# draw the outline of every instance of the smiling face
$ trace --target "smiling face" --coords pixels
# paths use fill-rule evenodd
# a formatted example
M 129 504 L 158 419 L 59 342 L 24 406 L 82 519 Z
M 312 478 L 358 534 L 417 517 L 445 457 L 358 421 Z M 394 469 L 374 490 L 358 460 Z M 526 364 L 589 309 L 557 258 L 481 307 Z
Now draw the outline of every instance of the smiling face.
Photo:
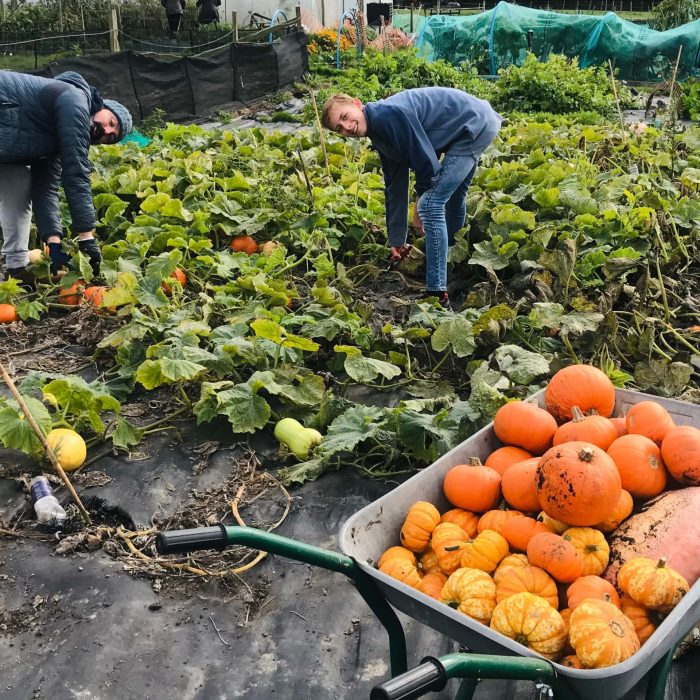
M 359 99 L 353 99 L 349 101 L 337 101 L 331 104 L 327 110 L 325 115 L 325 122 L 327 127 L 340 135 L 347 137 L 356 138 L 367 136 L 367 124 L 364 112 L 364 107 Z
M 110 110 L 105 108 L 95 113 L 92 117 L 90 132 L 90 140 L 92 144 L 114 144 L 118 142 L 120 134 L 120 125 L 115 114 Z

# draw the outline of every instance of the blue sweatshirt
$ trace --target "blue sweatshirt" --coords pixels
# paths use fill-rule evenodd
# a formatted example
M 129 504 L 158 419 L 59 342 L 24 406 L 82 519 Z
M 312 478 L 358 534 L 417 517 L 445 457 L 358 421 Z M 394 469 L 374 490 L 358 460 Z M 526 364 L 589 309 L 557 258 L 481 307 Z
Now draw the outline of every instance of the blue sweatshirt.
M 486 101 L 454 88 L 427 87 L 407 90 L 380 101 L 368 103 L 363 107 L 368 129 L 367 135 L 380 155 L 385 181 L 386 222 L 390 247 L 405 244 L 407 232 L 409 170 L 414 170 L 416 181 L 416 195 L 420 196 L 431 187 L 431 182 L 441 168 L 439 157 L 443 154 L 479 156 L 497 135 L 502 119 Z

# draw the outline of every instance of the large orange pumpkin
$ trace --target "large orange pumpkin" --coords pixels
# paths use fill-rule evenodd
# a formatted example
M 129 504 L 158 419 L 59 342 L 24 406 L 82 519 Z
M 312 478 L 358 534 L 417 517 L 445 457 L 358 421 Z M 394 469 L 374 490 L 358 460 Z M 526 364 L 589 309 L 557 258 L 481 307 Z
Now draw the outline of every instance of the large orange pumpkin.
M 667 481 L 667 472 L 659 449 L 655 443 L 646 436 L 635 434 L 628 434 L 616 439 L 608 449 L 608 454 L 614 461 L 620 474 L 622 488 L 630 492 L 633 497 L 647 499 L 659 495 L 665 488 Z
M 537 490 L 537 468 L 539 461 L 538 456 L 513 465 L 502 475 L 501 486 L 503 496 L 510 506 L 521 511 L 536 512 L 540 511 L 540 505 Z
M 572 420 L 560 426 L 554 435 L 553 442 L 555 446 L 566 442 L 581 441 L 593 444 L 603 450 L 607 450 L 610 445 L 618 436 L 617 430 L 608 418 L 598 415 L 584 415 L 578 406 L 573 406 L 572 411 Z
M 68 305 L 79 305 L 83 297 L 83 292 L 86 286 L 86 282 L 83 280 L 78 280 L 67 288 L 61 288 L 58 293 L 60 303 Z
M 591 598 L 602 600 L 611 603 L 619 608 L 620 606 L 620 600 L 617 592 L 614 586 L 609 582 L 597 576 L 591 575 L 580 577 L 569 586 L 567 590 L 567 600 L 568 608 L 572 610 L 585 600 Z
M 556 421 L 544 410 L 535 404 L 527 401 L 512 401 L 499 408 L 494 417 L 494 430 L 497 436 L 505 445 L 516 446 L 534 454 L 541 454 L 551 446 L 553 436 L 557 428 Z
M 180 285 L 184 288 L 187 282 L 187 278 L 185 273 L 181 268 L 177 268 L 171 273 L 170 277 L 180 283 Z M 161 282 L 161 287 L 166 295 L 171 297 L 172 291 L 172 285 L 165 281 Z
M 581 556 L 573 545 L 562 537 L 553 533 L 540 533 L 531 538 L 527 550 L 527 556 L 532 565 L 542 568 L 556 580 L 563 583 L 573 582 L 581 575 L 583 564 Z
M 489 455 L 484 464 L 489 467 L 499 472 L 502 476 L 509 467 L 519 462 L 523 461 L 532 457 L 531 453 L 521 448 L 512 446 L 506 446 L 497 449 Z
M 666 465 L 673 478 L 685 486 L 700 486 L 700 430 L 691 426 L 680 426 L 669 430 L 664 437 L 661 450 L 661 454 Z
M 675 427 L 673 420 L 668 411 L 659 404 L 653 401 L 642 401 L 629 408 L 626 418 L 627 433 L 642 435 L 653 441 L 660 447 L 663 439 L 668 431 Z
M 608 518 L 615 508 L 620 498 L 621 482 L 618 470 L 613 460 L 601 449 L 585 442 L 570 442 L 553 447 L 542 456 L 537 469 L 537 484 L 539 497 L 542 508 L 549 516 L 572 525 L 585 526 L 593 525 Z
M 468 464 L 457 465 L 449 470 L 445 476 L 443 483 L 443 487 L 446 498 L 454 506 L 474 512 L 484 512 L 494 508 L 498 505 L 501 497 L 501 490 L 500 486 L 501 478 L 500 474 L 494 470 L 481 464 L 477 458 L 471 458 Z
M 530 540 L 537 534 L 550 531 L 546 525 L 536 519 L 522 515 L 512 518 L 505 521 L 501 529 L 501 533 L 513 550 L 526 551 Z
M 559 599 L 557 586 L 554 580 L 543 570 L 538 567 L 531 566 L 517 567 L 511 567 L 509 571 L 503 573 L 496 585 L 496 597 L 497 603 L 517 593 L 527 591 L 545 600 L 557 610 Z
M 545 392 L 545 402 L 547 410 L 561 423 L 573 419 L 573 406 L 578 406 L 582 412 L 587 412 L 594 408 L 600 416 L 607 417 L 611 416 L 615 405 L 615 391 L 612 382 L 601 370 L 590 366 L 580 365 L 573 365 L 558 371 L 551 379 Z

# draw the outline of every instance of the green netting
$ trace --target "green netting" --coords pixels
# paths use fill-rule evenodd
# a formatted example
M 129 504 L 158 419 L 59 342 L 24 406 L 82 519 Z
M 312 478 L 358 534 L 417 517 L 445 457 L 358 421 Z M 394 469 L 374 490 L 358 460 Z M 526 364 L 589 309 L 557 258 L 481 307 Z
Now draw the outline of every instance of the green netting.
M 530 39 L 532 52 L 542 61 L 553 53 L 579 58 L 581 67 L 605 64 L 610 58 L 619 72 L 619 77 L 626 80 L 659 82 L 670 78 L 682 45 L 678 78 L 696 75 L 700 56 L 700 20 L 661 33 L 625 20 L 611 12 L 602 16 L 584 15 L 569 15 L 527 8 L 501 2 L 493 9 L 476 15 L 464 16 L 436 15 L 428 18 L 421 24 L 416 41 L 419 52 L 428 59 L 443 59 L 455 65 L 468 60 L 483 72 L 494 74 L 511 64 L 521 65 L 528 53 L 528 32 L 532 32 Z

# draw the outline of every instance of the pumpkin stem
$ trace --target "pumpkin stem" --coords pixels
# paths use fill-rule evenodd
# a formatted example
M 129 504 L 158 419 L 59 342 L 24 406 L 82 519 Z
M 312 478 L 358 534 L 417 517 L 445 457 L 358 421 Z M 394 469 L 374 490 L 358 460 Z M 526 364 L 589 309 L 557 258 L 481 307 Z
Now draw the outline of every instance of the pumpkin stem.
M 572 411 L 572 422 L 581 422 L 586 417 L 578 406 L 573 406 Z
M 578 457 L 581 461 L 588 462 L 592 462 L 594 455 L 594 450 L 590 447 L 585 447 L 579 452 Z
M 587 553 L 594 553 L 598 551 L 599 549 L 598 545 L 594 544 L 589 544 L 585 545 L 584 550 Z
M 457 609 L 459 607 L 459 603 L 456 601 L 449 601 L 451 602 L 447 602 L 447 605 L 453 609 Z
M 600 414 L 599 413 L 595 408 L 592 408 L 587 411 L 587 415 L 591 416 L 595 416 Z
M 663 568 L 666 566 L 667 560 L 665 557 L 661 557 L 658 562 L 656 568 Z
M 483 466 L 479 458 L 477 457 L 470 457 L 467 462 L 469 466 Z
M 659 462 L 657 458 L 652 454 L 653 455 L 649 455 L 649 464 L 651 468 L 655 470 L 659 468 Z
M 456 545 L 452 545 L 446 546 L 443 547 L 444 551 L 449 552 L 456 551 L 460 549 L 462 545 L 457 544 Z

